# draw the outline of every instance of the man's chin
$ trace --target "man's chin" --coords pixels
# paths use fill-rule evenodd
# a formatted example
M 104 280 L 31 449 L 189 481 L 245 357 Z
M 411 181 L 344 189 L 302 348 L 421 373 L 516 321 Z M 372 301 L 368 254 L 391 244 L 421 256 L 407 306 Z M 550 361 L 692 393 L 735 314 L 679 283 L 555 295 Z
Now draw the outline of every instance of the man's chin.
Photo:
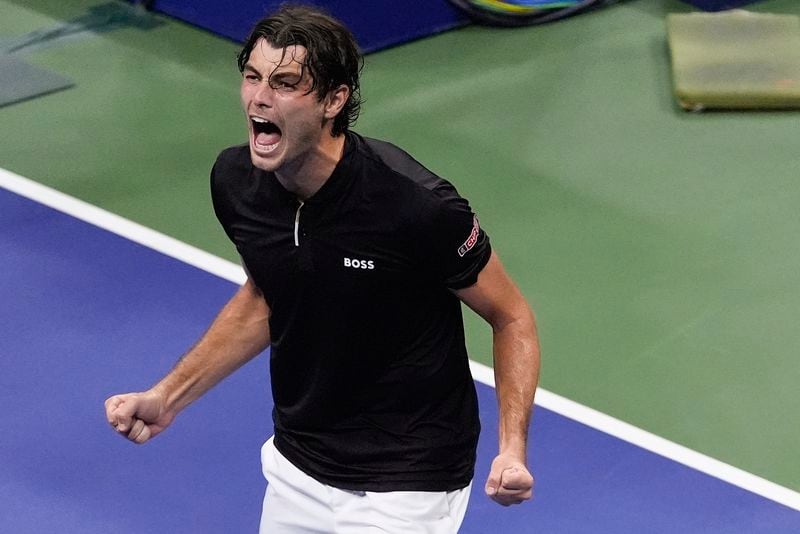
M 279 166 L 279 160 L 274 156 L 267 156 L 260 154 L 255 150 L 251 146 L 250 150 L 251 162 L 253 166 L 261 170 L 269 172 L 274 172 Z

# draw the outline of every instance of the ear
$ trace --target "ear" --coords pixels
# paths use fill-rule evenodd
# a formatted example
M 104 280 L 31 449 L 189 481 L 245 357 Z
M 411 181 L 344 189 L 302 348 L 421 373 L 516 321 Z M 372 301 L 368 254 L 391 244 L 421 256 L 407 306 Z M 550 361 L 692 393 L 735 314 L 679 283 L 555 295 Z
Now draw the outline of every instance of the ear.
M 350 89 L 345 85 L 341 85 L 329 92 L 325 100 L 325 111 L 324 115 L 326 119 L 333 119 L 340 113 L 347 101 L 350 95 Z

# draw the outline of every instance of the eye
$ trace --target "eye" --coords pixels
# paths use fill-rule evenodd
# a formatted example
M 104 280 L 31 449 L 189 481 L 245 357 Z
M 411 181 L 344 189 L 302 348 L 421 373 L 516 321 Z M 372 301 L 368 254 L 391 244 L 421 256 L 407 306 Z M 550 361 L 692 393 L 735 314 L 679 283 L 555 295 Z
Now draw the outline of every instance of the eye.
M 296 83 L 292 83 L 285 79 L 278 79 L 280 80 L 275 80 L 270 83 L 271 87 L 274 89 L 282 91 L 291 91 L 295 89 L 297 85 Z
M 259 77 L 257 75 L 250 73 L 252 74 L 246 74 L 244 75 L 244 79 L 249 82 L 254 83 L 259 81 Z
M 302 76 L 300 74 L 292 72 L 282 72 L 273 73 L 269 80 L 269 84 L 271 88 L 282 93 L 290 93 L 296 90 L 302 80 Z

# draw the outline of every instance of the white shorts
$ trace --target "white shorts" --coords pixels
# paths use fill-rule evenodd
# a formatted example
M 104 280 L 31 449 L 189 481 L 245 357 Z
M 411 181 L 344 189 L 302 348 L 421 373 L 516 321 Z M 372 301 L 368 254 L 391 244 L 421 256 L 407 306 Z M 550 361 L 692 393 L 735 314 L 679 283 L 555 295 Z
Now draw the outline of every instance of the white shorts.
M 320 483 L 297 468 L 274 447 L 272 437 L 264 445 L 261 452 L 262 468 L 268 484 L 263 506 L 259 534 L 327 534 L 331 533 L 342 534 L 455 534 L 464 518 L 469 498 L 471 484 L 465 488 L 449 492 L 424 492 L 412 491 L 378 492 L 348 491 Z

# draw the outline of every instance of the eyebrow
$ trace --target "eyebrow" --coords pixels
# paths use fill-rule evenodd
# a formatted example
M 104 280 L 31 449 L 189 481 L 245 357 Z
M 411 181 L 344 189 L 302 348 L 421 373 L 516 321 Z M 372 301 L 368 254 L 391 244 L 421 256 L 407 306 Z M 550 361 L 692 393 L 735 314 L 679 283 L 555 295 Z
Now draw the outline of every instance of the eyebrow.
M 282 80 L 283 79 L 290 78 L 290 79 L 294 78 L 299 81 L 303 76 L 303 72 L 296 72 L 292 70 L 276 70 L 271 73 L 270 79 Z
M 249 63 L 247 63 L 243 68 L 243 72 L 245 71 L 249 71 L 259 76 L 260 77 L 262 76 L 260 72 Z
M 280 65 L 274 68 L 269 75 L 270 80 L 276 79 L 296 77 L 298 82 L 304 78 L 306 68 L 302 64 L 298 73 L 296 69 L 290 67 L 291 63 L 283 65 Z M 245 64 L 242 72 L 249 71 L 256 75 L 260 78 L 264 77 L 262 73 L 251 64 L 249 62 Z

